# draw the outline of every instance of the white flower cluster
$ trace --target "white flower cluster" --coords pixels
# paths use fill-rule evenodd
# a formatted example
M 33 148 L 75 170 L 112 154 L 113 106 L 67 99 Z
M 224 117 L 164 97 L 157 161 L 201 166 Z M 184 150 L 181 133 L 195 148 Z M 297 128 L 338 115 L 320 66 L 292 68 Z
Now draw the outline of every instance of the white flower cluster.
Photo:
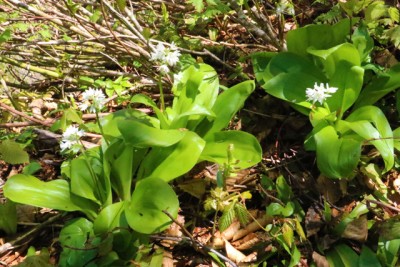
M 158 43 L 158 44 L 155 49 L 155 51 L 151 53 L 150 61 L 157 61 L 161 64 L 158 67 L 158 71 L 159 71 L 164 74 L 169 72 L 171 67 L 175 66 L 178 61 L 181 54 L 179 50 L 177 50 L 177 46 L 172 42 L 170 46 L 166 48 L 162 43 Z
M 88 112 L 93 113 L 100 111 L 104 106 L 105 102 L 105 96 L 101 90 L 97 89 L 89 88 L 89 89 L 83 92 L 82 95 L 82 102 L 83 103 L 79 104 L 79 108 L 83 111 L 88 110 Z
M 313 88 L 307 88 L 306 91 L 307 101 L 311 101 L 314 105 L 317 101 L 321 104 L 329 97 L 330 97 L 339 89 L 335 87 L 330 87 L 328 83 L 324 84 L 320 83 L 319 87 L 318 85 L 319 84 L 315 83 Z
M 62 137 L 60 144 L 61 151 L 64 152 L 68 150 L 76 154 L 80 150 L 82 146 L 80 140 L 80 138 L 84 135 L 84 131 L 79 129 L 78 127 L 71 125 L 70 125 L 63 134 Z

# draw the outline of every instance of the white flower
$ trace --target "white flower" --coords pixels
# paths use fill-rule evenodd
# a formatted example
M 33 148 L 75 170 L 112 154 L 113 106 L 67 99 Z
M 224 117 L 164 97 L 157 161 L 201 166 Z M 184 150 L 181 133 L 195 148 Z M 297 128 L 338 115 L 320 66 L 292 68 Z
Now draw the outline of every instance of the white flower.
M 178 73 L 173 75 L 173 77 L 174 85 L 179 83 L 183 77 L 183 73 L 181 72 Z
M 156 68 L 162 73 L 167 73 L 170 71 L 169 67 L 173 67 L 174 66 L 179 62 L 179 58 L 181 54 L 174 42 L 172 42 L 169 47 L 165 47 L 162 43 L 158 43 L 154 50 L 151 54 L 150 57 L 150 61 L 157 61 L 160 65 Z
M 83 111 L 87 110 L 91 113 L 94 113 L 100 110 L 104 107 L 105 101 L 105 96 L 102 92 L 101 90 L 97 89 L 89 88 L 89 89 L 82 93 L 82 102 L 83 103 L 79 104 L 79 108 Z
M 314 105 L 317 101 L 321 104 L 329 97 L 330 97 L 339 89 L 335 87 L 330 87 L 328 83 L 327 82 L 325 86 L 322 82 L 318 87 L 318 83 L 314 83 L 314 88 L 307 88 L 306 91 L 307 101 L 311 101 Z
M 175 66 L 178 61 L 181 54 L 178 50 L 174 50 L 176 51 L 171 51 L 166 54 L 165 58 L 165 62 L 170 66 Z
M 158 68 L 158 71 L 164 74 L 168 73 L 169 71 L 169 67 L 167 65 L 163 64 L 164 65 L 160 65 Z
M 166 50 L 165 46 L 161 43 L 158 43 L 158 44 L 155 49 L 155 51 L 151 53 L 151 56 L 150 61 L 162 61 L 164 59 Z
M 62 135 L 62 139 L 60 143 L 60 147 L 62 152 L 69 150 L 73 152 L 73 153 L 77 153 L 80 149 L 81 147 L 80 138 L 84 135 L 84 131 L 79 129 L 78 127 L 71 125 L 70 125 Z

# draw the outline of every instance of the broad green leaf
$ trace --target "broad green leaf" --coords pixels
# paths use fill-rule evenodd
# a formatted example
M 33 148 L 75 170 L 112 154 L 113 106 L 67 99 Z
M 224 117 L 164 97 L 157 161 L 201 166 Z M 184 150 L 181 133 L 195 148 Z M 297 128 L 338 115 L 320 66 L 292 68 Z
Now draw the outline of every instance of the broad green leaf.
M 124 200 L 129 200 L 131 195 L 131 186 L 133 177 L 133 173 L 135 173 L 141 161 L 145 155 L 147 150 L 145 149 L 136 149 L 126 145 L 121 139 L 117 139 L 107 147 L 104 154 L 104 168 L 105 174 L 110 180 L 112 188 L 116 191 L 118 197 Z
M 110 181 L 105 176 L 102 162 L 102 158 L 98 147 L 85 151 L 85 153 L 71 161 L 68 167 L 63 168 L 62 173 L 66 174 L 71 180 L 71 192 L 77 195 L 91 200 L 101 204 L 105 204 L 111 195 L 111 188 Z
M 195 133 L 186 130 L 184 137 L 176 144 L 172 146 L 163 148 L 163 147 L 154 147 L 145 158 L 139 169 L 139 179 L 152 177 L 161 179 L 165 181 L 170 181 L 182 175 L 192 169 L 194 165 L 198 162 L 201 153 L 205 145 L 205 141 Z
M 348 246 L 344 244 L 339 244 L 334 247 L 326 254 L 328 262 L 330 263 L 330 266 L 359 266 L 359 256 Z
M 20 144 L 16 143 L 15 141 L 9 140 L 5 140 L 0 143 L 0 159 L 1 159 L 10 164 L 17 164 L 28 163 L 29 161 L 29 156 L 27 152 L 23 150 L 23 149 Z
M 40 207 L 45 207 L 47 208 L 65 211 L 82 211 L 90 217 L 95 218 L 98 206 L 91 201 L 71 194 L 68 182 L 60 179 L 47 182 L 43 182 L 33 176 L 18 174 L 9 178 L 4 187 L 4 195 L 11 200 L 15 202 Z
M 382 266 L 378 259 L 378 258 L 375 252 L 365 245 L 363 245 L 362 248 L 361 253 L 359 258 L 359 262 L 358 266 L 361 267 L 377 267 Z
M 254 136 L 248 133 L 240 131 L 224 131 L 222 132 L 217 132 L 211 135 L 205 140 L 206 144 L 200 156 L 200 160 L 205 160 L 217 163 L 221 165 L 225 164 L 229 164 L 228 150 L 231 146 L 231 150 L 230 152 L 233 157 L 232 159 L 234 163 L 232 167 L 243 169 L 250 167 L 258 163 L 261 159 L 262 150 L 258 141 Z
M 17 229 L 17 212 L 15 203 L 9 200 L 7 200 L 3 203 L 0 202 L 0 230 L 4 231 L 7 235 L 15 234 Z
M 175 96 L 172 107 L 173 108 L 167 109 L 168 118 L 171 123 L 171 128 L 188 128 L 189 130 L 193 130 L 205 115 L 215 117 L 211 110 L 217 98 L 219 91 L 219 82 L 217 73 L 211 66 L 204 64 L 199 64 L 191 66 L 179 74 L 181 77 L 178 82 L 175 82 L 172 90 Z
M 364 106 L 352 112 L 346 120 L 346 123 L 349 122 L 348 125 L 351 129 L 366 140 L 367 140 L 377 148 L 381 155 L 385 163 L 385 171 L 389 171 L 393 167 L 394 163 L 394 150 L 393 133 L 391 129 L 390 125 L 386 117 L 382 111 L 378 107 L 372 106 Z
M 397 265 L 400 253 L 400 239 L 387 240 L 385 239 L 381 236 L 379 239 L 378 246 L 377 255 L 382 263 L 383 266 L 395 266 Z
M 278 53 L 274 52 L 258 52 L 251 55 L 253 69 L 257 82 L 262 86 L 267 81 L 273 77 L 269 72 L 267 68 L 268 65 L 271 60 L 274 56 L 278 55 Z
M 276 179 L 276 188 L 278 195 L 279 199 L 285 203 L 289 201 L 293 196 L 293 194 L 291 188 L 288 183 L 287 183 L 285 178 L 281 175 Z
M 149 106 L 153 109 L 156 114 L 159 121 L 160 121 L 160 125 L 161 129 L 164 129 L 168 127 L 169 125 L 169 123 L 163 112 L 159 109 L 154 101 L 148 96 L 141 94 L 136 94 L 131 98 L 131 102 L 134 103 L 140 103 Z
M 77 218 L 67 223 L 67 225 L 61 230 L 59 238 L 63 250 L 60 256 L 59 266 L 66 267 L 78 267 L 89 266 L 88 264 L 95 259 L 98 252 L 97 249 L 93 249 L 93 247 L 97 248 L 100 240 L 98 238 L 93 240 L 93 223 L 88 220 L 84 218 Z
M 139 148 L 156 147 L 167 147 L 177 143 L 185 136 L 185 130 L 164 130 L 152 127 L 145 124 L 141 122 L 134 120 L 122 120 L 118 122 L 118 128 L 126 144 Z
M 307 88 L 313 88 L 315 83 L 323 83 L 327 82 L 326 78 L 323 72 L 312 63 L 311 61 L 304 57 L 288 52 L 284 52 L 278 54 L 270 60 L 268 67 L 265 72 L 269 73 L 264 75 L 264 83 L 262 86 L 266 92 L 277 98 L 287 101 L 294 105 L 304 114 L 308 114 L 309 110 L 312 107 L 311 103 L 307 102 L 306 91 Z M 267 76 L 271 77 L 267 80 Z
M 114 137 L 120 137 L 121 133 L 118 128 L 119 121 L 132 120 L 137 120 L 150 126 L 159 127 L 159 122 L 157 119 L 153 118 L 142 112 L 137 110 L 131 109 L 124 109 L 119 111 L 118 111 L 108 115 L 100 119 L 100 122 L 102 126 L 104 135 L 102 136 L 107 139 L 111 139 Z
M 128 223 L 135 231 L 146 234 L 160 232 L 167 228 L 172 223 L 171 219 L 162 211 L 167 211 L 174 218 L 177 216 L 179 207 L 179 201 L 174 191 L 168 183 L 160 179 L 154 178 L 150 179 L 146 179 L 139 181 L 132 195 L 131 202 L 126 207 L 125 212 Z
M 331 111 L 336 111 L 338 116 L 341 118 L 345 111 L 347 111 L 354 103 L 357 99 L 360 93 L 362 87 L 364 71 L 362 67 L 356 66 L 351 66 L 348 62 L 342 61 L 337 65 L 337 68 L 331 80 L 330 81 L 329 85 L 338 88 L 337 92 L 335 93 L 326 101 Z
M 315 144 L 316 142 L 317 163 L 319 170 L 325 175 L 331 178 L 335 178 L 339 179 L 344 178 L 348 178 L 352 176 L 353 172 L 357 165 L 361 154 L 361 141 L 346 136 L 339 138 L 335 129 L 331 126 L 327 126 L 314 134 Z
M 363 62 L 369 62 L 370 60 L 370 54 L 374 47 L 374 42 L 368 31 L 368 29 L 366 25 L 361 21 L 360 24 L 354 31 L 351 38 L 352 42 L 359 52 L 360 57 Z
M 97 217 L 94 222 L 93 229 L 95 234 L 98 235 L 105 234 L 114 230 L 118 227 L 122 227 L 126 226 L 126 221 L 122 218 L 122 214 L 124 210 L 124 202 L 116 202 L 106 207 L 102 210 L 101 211 Z
M 307 48 L 312 47 L 315 49 L 327 49 L 340 44 L 346 41 L 346 36 L 350 33 L 351 21 L 348 19 L 344 19 L 334 25 L 323 24 L 317 25 L 313 24 L 294 30 L 288 32 L 287 37 L 287 47 L 289 52 L 295 53 L 299 55 L 306 56 L 307 54 Z
M 210 121 L 208 118 L 205 118 L 198 126 L 195 131 L 197 133 L 205 138 L 214 133 L 219 131 L 228 126 L 229 123 L 233 117 L 239 110 L 243 106 L 245 101 L 252 92 L 254 91 L 255 87 L 254 81 L 245 81 L 230 88 L 219 95 L 212 109 L 216 117 Z
M 366 86 L 362 91 L 359 96 L 355 104 L 355 108 L 359 108 L 363 106 L 370 105 L 374 104 L 380 99 L 389 93 L 399 88 L 400 88 L 400 64 L 397 64 L 389 69 L 383 74 L 378 75 L 374 76 L 372 80 Z
M 357 49 L 355 48 L 353 44 L 347 43 L 342 44 L 338 45 L 325 50 L 319 50 L 312 47 L 308 48 L 307 52 L 315 56 L 320 59 L 320 62 L 323 66 L 326 74 L 328 78 L 331 78 L 337 70 L 338 68 L 342 68 L 340 64 L 343 64 L 343 61 L 348 63 L 350 67 L 355 66 L 360 66 L 361 64 L 360 56 Z
M 281 204 L 277 203 L 274 202 L 267 206 L 266 211 L 267 215 L 271 216 L 280 215 L 278 216 L 288 217 L 292 215 L 295 209 L 295 206 L 293 202 L 289 201 L 284 208 Z

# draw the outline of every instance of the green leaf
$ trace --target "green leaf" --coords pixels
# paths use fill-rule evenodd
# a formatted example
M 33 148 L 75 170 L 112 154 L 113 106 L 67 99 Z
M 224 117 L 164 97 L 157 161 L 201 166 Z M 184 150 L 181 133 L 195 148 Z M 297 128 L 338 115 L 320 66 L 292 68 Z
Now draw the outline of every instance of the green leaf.
M 391 218 L 382 223 L 379 227 L 379 233 L 380 237 L 386 240 L 389 240 L 400 239 L 400 222 L 399 218 L 394 217 L 392 218 Z
M 119 111 L 118 111 L 108 115 L 100 119 L 101 124 L 103 129 L 103 137 L 109 140 L 116 137 L 120 137 L 121 133 L 118 128 L 118 123 L 121 121 L 129 120 L 127 121 L 137 120 L 150 126 L 158 127 L 160 122 L 156 119 L 151 117 L 144 113 L 140 111 L 132 109 L 124 109 Z
M 338 245 L 337 245 L 328 252 L 326 256 L 328 261 L 330 265 L 328 266 L 359 266 L 359 256 L 348 246 L 344 244 L 340 244 Z
M 348 178 L 352 176 L 353 172 L 357 165 L 361 154 L 361 141 L 353 138 L 350 136 L 344 136 L 340 138 L 337 134 L 335 129 L 331 126 L 327 126 L 313 135 L 316 143 L 317 163 L 319 170 L 325 175 L 331 178 L 335 178 L 339 179 L 344 178 Z
M 287 206 L 284 207 L 280 204 L 275 202 L 268 205 L 266 209 L 266 213 L 271 216 L 280 215 L 278 216 L 288 217 L 292 215 L 294 211 L 295 207 L 294 203 L 290 201 L 285 205 Z
M 342 61 L 337 65 L 337 68 L 331 80 L 330 81 L 329 85 L 338 88 L 337 92 L 335 93 L 326 101 L 331 111 L 337 111 L 337 116 L 341 117 L 354 103 L 357 99 L 360 93 L 363 83 L 364 69 L 358 66 L 351 66 L 348 62 Z
M 97 252 L 98 239 L 90 240 L 89 238 L 93 237 L 93 224 L 88 220 L 84 218 L 79 218 L 69 221 L 66 226 L 61 230 L 59 238 L 63 250 L 60 256 L 59 265 L 67 267 L 79 267 L 88 266 L 89 262 L 95 259 Z
M 106 207 L 101 211 L 97 217 L 94 222 L 93 229 L 95 234 L 98 235 L 105 234 L 114 230 L 116 229 L 114 228 L 126 226 L 126 222 L 122 216 L 124 209 L 124 202 L 118 202 L 110 205 Z
M 210 121 L 209 119 L 205 118 L 198 126 L 195 131 L 205 138 L 212 135 L 214 133 L 219 131 L 228 126 L 229 123 L 233 117 L 239 110 L 243 106 L 245 101 L 254 90 L 255 86 L 254 81 L 245 81 L 230 88 L 219 95 L 212 109 L 216 117 Z
M 203 0 L 187 0 L 187 2 L 191 3 L 195 8 L 196 11 L 200 13 L 201 12 L 203 11 L 204 7 L 204 5 Z
M 132 229 L 141 233 L 148 234 L 160 232 L 167 228 L 172 223 L 171 219 L 162 211 L 167 211 L 172 217 L 176 218 L 179 207 L 179 201 L 174 191 L 169 184 L 160 179 L 153 178 L 149 179 L 141 180 L 137 185 L 132 195 L 131 201 L 126 207 L 125 212 L 127 220 Z
M 235 207 L 235 202 L 231 202 L 223 211 L 223 213 L 219 220 L 219 230 L 222 232 L 230 226 L 235 218 L 235 212 L 234 205 Z
M 386 240 L 382 237 L 381 236 L 378 243 L 378 247 L 377 254 L 383 266 L 395 266 L 397 265 L 400 253 L 400 239 Z
M 22 173 L 28 175 L 32 175 L 43 168 L 41 166 L 38 162 L 35 161 L 30 163 L 24 167 Z
M 100 204 L 105 204 L 108 199 L 111 195 L 111 187 L 109 179 L 106 179 L 104 172 L 101 154 L 98 147 L 85 151 L 85 153 L 71 161 L 67 169 L 65 166 L 61 172 L 65 174 L 71 179 L 71 192 L 77 195 L 91 200 Z
M 205 145 L 205 141 L 196 134 L 187 130 L 184 137 L 176 144 L 172 146 L 163 148 L 164 147 L 156 147 L 151 150 L 145 158 L 139 169 L 139 179 L 152 177 L 161 179 L 165 181 L 170 181 L 184 174 L 193 168 L 193 167 L 198 161 L 201 153 Z
M 169 124 L 169 123 L 163 112 L 159 109 L 154 101 L 149 97 L 145 95 L 141 94 L 136 94 L 131 98 L 131 102 L 134 103 L 140 103 L 149 106 L 153 109 L 156 114 L 158 119 L 160 122 L 160 127 L 161 129 L 165 129 L 168 128 Z
M 374 76 L 373 78 L 362 91 L 359 96 L 356 103 L 354 108 L 356 109 L 367 105 L 371 105 L 375 103 L 380 99 L 386 95 L 399 87 L 400 81 L 400 63 L 388 69 L 384 74 Z
M 0 143 L 0 158 L 4 160 L 6 162 L 10 164 L 17 164 L 28 163 L 29 161 L 29 154 L 25 151 L 23 149 L 20 144 L 17 143 L 11 140 L 5 140 Z
M 8 29 L 8 28 L 4 30 L 0 35 L 0 44 L 4 42 L 6 42 L 11 39 L 11 33 L 12 33 L 10 29 Z
M 50 255 L 47 249 L 45 248 L 43 248 L 40 253 L 40 254 L 37 255 L 36 252 L 32 255 L 27 255 L 27 256 L 22 263 L 18 264 L 18 267 L 50 267 L 55 266 L 49 263 L 50 257 Z
M 248 133 L 239 131 L 226 131 L 222 132 L 217 132 L 211 135 L 205 140 L 206 144 L 200 156 L 200 160 L 205 160 L 217 163 L 221 165 L 226 164 L 230 164 L 227 149 L 231 146 L 232 148 L 231 153 L 233 162 L 233 167 L 243 169 L 250 167 L 261 161 L 262 150 L 258 141 L 254 136 Z
M 382 266 L 377 257 L 376 253 L 374 252 L 368 247 L 364 245 L 363 244 L 359 260 L 358 266 L 361 267 L 377 267 Z
M 380 153 L 385 163 L 385 171 L 389 171 L 393 167 L 394 163 L 394 150 L 393 133 L 391 129 L 390 125 L 385 115 L 378 107 L 372 106 L 364 106 L 352 112 L 346 120 L 346 124 L 355 132 L 376 147 Z
M 152 127 L 138 121 L 134 120 L 123 120 L 118 122 L 118 128 L 126 144 L 131 145 L 138 148 L 157 147 L 167 147 L 175 144 L 181 140 L 185 135 L 185 130 L 163 130 Z
M 285 178 L 281 175 L 276 179 L 276 187 L 278 195 L 278 198 L 285 203 L 289 201 L 293 196 L 293 194 L 291 188 L 288 183 L 287 183 Z
M 179 82 L 175 82 L 172 90 L 175 96 L 172 107 L 167 109 L 168 118 L 171 123 L 171 128 L 186 128 L 192 131 L 205 116 L 215 117 L 214 113 L 211 110 L 215 103 L 218 96 L 219 88 L 219 83 L 218 76 L 214 68 L 206 64 L 199 64 L 197 65 L 193 65 L 181 72 Z
M 344 19 L 334 25 L 322 24 L 317 25 L 313 24 L 294 30 L 288 32 L 287 37 L 287 47 L 289 52 L 292 52 L 303 56 L 307 56 L 307 51 L 311 46 L 315 49 L 327 49 L 335 46 L 345 42 L 346 40 L 346 36 L 350 33 L 351 23 L 350 19 Z
M 4 231 L 7 235 L 15 234 L 17 229 L 17 212 L 15 203 L 9 200 L 7 200 L 3 203 L 0 202 L 0 230 Z
M 319 50 L 312 47 L 308 48 L 307 52 L 319 58 L 321 63 L 328 78 L 332 77 L 334 74 L 340 67 L 343 62 L 347 62 L 350 67 L 355 66 L 360 66 L 361 64 L 360 56 L 357 49 L 355 48 L 353 44 L 348 43 L 344 43 L 324 50 Z
M 147 150 L 139 149 L 135 149 L 130 146 L 126 146 L 122 139 L 115 139 L 106 149 L 104 153 L 104 158 L 103 158 L 105 174 L 110 181 L 112 187 L 116 192 L 119 197 L 124 200 L 129 200 L 131 195 L 131 186 L 133 177 L 133 173 L 135 173 L 141 161 L 145 155 Z
M 369 62 L 370 60 L 370 54 L 374 47 L 374 42 L 368 31 L 367 27 L 364 23 L 360 22 L 360 24 L 354 31 L 351 38 L 352 42 L 359 52 L 361 60 L 364 62 Z
M 265 82 L 262 86 L 266 92 L 277 98 L 287 101 L 296 106 L 304 114 L 308 114 L 309 109 L 311 108 L 311 104 L 306 99 L 306 88 L 312 88 L 315 83 L 327 82 L 327 79 L 321 69 L 316 67 L 311 61 L 304 57 L 290 52 L 284 52 L 277 55 L 271 59 L 264 75 L 263 81 Z
M 68 182 L 60 179 L 47 182 L 43 182 L 33 176 L 21 174 L 17 174 L 8 179 L 3 189 L 6 197 L 15 202 L 34 206 L 66 211 L 81 211 L 93 218 L 95 217 L 98 206 L 88 200 L 71 194 Z

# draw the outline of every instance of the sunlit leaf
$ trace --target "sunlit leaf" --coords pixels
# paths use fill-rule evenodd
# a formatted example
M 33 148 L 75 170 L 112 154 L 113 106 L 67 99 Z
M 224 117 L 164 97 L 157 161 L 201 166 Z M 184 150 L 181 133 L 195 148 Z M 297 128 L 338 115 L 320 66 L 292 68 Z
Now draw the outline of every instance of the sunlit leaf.
M 166 211 L 173 216 L 175 219 L 178 213 L 179 203 L 178 199 L 174 191 L 169 184 L 160 179 L 153 178 L 149 179 L 145 179 L 139 182 L 138 183 L 132 195 L 131 202 L 127 204 L 125 211 L 127 220 L 132 229 L 141 233 L 149 234 L 153 233 L 160 232 L 168 227 L 172 221 L 163 211 Z

